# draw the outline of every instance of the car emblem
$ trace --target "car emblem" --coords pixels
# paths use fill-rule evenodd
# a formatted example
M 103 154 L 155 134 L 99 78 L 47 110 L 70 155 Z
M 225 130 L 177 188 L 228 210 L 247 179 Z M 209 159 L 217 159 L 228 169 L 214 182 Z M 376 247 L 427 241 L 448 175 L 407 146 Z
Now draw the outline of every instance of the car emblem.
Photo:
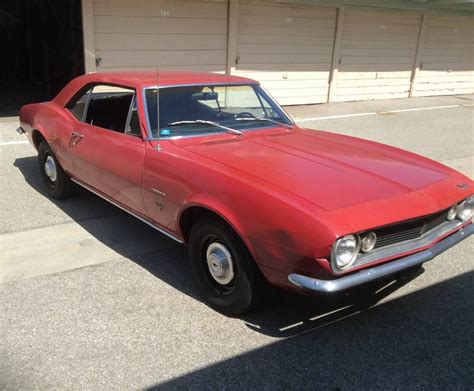
M 467 183 L 459 183 L 461 184 L 456 184 L 456 187 L 460 189 L 464 190 L 470 187 L 469 186 Z

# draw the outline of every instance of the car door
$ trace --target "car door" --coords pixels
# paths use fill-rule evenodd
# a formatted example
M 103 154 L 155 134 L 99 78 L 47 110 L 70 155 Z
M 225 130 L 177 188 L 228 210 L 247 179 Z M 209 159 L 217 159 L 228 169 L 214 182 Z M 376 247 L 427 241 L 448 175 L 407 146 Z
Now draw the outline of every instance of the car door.
M 76 128 L 70 134 L 69 147 L 73 162 L 75 177 L 88 186 L 126 207 L 142 215 L 146 215 L 144 205 L 141 184 L 143 165 L 145 153 L 145 143 L 141 132 L 138 117 L 136 90 L 117 86 L 103 85 L 95 85 L 90 89 L 85 115 L 82 121 L 78 121 Z

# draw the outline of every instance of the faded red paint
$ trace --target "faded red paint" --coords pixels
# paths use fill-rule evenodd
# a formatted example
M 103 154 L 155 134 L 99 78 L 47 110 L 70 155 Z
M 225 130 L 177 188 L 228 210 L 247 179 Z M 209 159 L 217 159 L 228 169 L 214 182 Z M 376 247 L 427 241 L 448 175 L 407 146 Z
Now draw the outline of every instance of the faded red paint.
M 287 280 L 288 273 L 299 273 L 315 277 L 334 278 L 328 260 L 332 244 L 339 237 L 434 213 L 445 209 L 471 195 L 474 183 L 464 175 L 429 159 L 392 147 L 356 138 L 319 131 L 309 131 L 296 126 L 291 129 L 277 127 L 247 132 L 243 135 L 219 134 L 176 140 L 159 140 L 161 152 L 156 150 L 157 141 L 148 141 L 142 93 L 138 94 L 143 139 L 113 132 L 79 122 L 64 107 L 79 89 L 90 83 L 108 83 L 135 89 L 139 92 L 149 86 L 226 83 L 256 84 L 254 80 L 216 74 L 183 72 L 160 72 L 158 78 L 155 72 L 89 74 L 73 80 L 50 102 L 24 106 L 21 111 L 21 122 L 31 142 L 33 129 L 40 131 L 50 145 L 67 173 L 178 238 L 183 239 L 180 229 L 180 216 L 188 207 L 199 206 L 215 212 L 228 222 L 242 238 L 269 281 L 282 287 L 296 289 Z M 79 131 L 86 136 L 74 149 L 69 146 L 72 131 Z M 165 199 L 150 190 L 155 187 L 166 194 Z M 457 188 L 458 183 L 468 183 L 468 188 Z

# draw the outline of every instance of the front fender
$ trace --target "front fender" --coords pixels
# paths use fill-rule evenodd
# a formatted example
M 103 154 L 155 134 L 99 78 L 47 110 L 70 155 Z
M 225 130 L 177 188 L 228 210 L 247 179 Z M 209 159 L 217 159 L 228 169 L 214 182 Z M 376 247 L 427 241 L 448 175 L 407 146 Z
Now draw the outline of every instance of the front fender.
M 223 203 L 216 197 L 214 197 L 209 194 L 200 193 L 198 194 L 194 194 L 186 200 L 184 205 L 179 212 L 177 221 L 180 222 L 184 213 L 191 208 L 196 207 L 205 209 L 217 215 L 229 225 L 242 240 L 254 258 L 256 259 L 255 249 L 251 241 L 246 237 L 244 227 L 238 216 L 233 209 Z M 180 226 L 177 227 L 181 237 L 184 237 Z
M 228 223 L 241 238 L 265 276 L 271 282 L 287 284 L 287 275 L 297 270 L 315 277 L 327 276 L 329 272 L 327 268 L 322 267 L 318 256 L 321 252 L 329 254 L 330 246 L 335 238 L 329 229 L 324 229 L 324 224 L 319 224 L 303 212 L 289 206 L 285 209 L 275 202 L 275 209 L 281 212 L 270 214 L 265 212 L 262 207 L 253 209 L 245 208 L 236 202 L 231 205 L 224 203 L 221 198 L 215 197 L 211 194 L 199 193 L 189 197 L 179 214 L 178 222 L 189 207 L 199 207 L 211 211 Z M 279 281 L 274 281 L 277 275 Z M 282 274 L 285 278 L 280 278 Z

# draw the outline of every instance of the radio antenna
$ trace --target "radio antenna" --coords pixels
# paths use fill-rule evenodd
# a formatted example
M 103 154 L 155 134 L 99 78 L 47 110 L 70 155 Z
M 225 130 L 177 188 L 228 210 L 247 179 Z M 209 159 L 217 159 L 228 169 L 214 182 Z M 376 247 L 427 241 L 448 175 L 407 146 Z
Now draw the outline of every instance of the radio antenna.
M 159 69 L 157 66 L 156 73 L 156 78 L 157 82 L 156 95 L 157 115 L 157 120 L 156 118 L 157 124 L 157 128 L 158 137 L 160 136 L 159 109 L 160 108 L 159 103 Z

